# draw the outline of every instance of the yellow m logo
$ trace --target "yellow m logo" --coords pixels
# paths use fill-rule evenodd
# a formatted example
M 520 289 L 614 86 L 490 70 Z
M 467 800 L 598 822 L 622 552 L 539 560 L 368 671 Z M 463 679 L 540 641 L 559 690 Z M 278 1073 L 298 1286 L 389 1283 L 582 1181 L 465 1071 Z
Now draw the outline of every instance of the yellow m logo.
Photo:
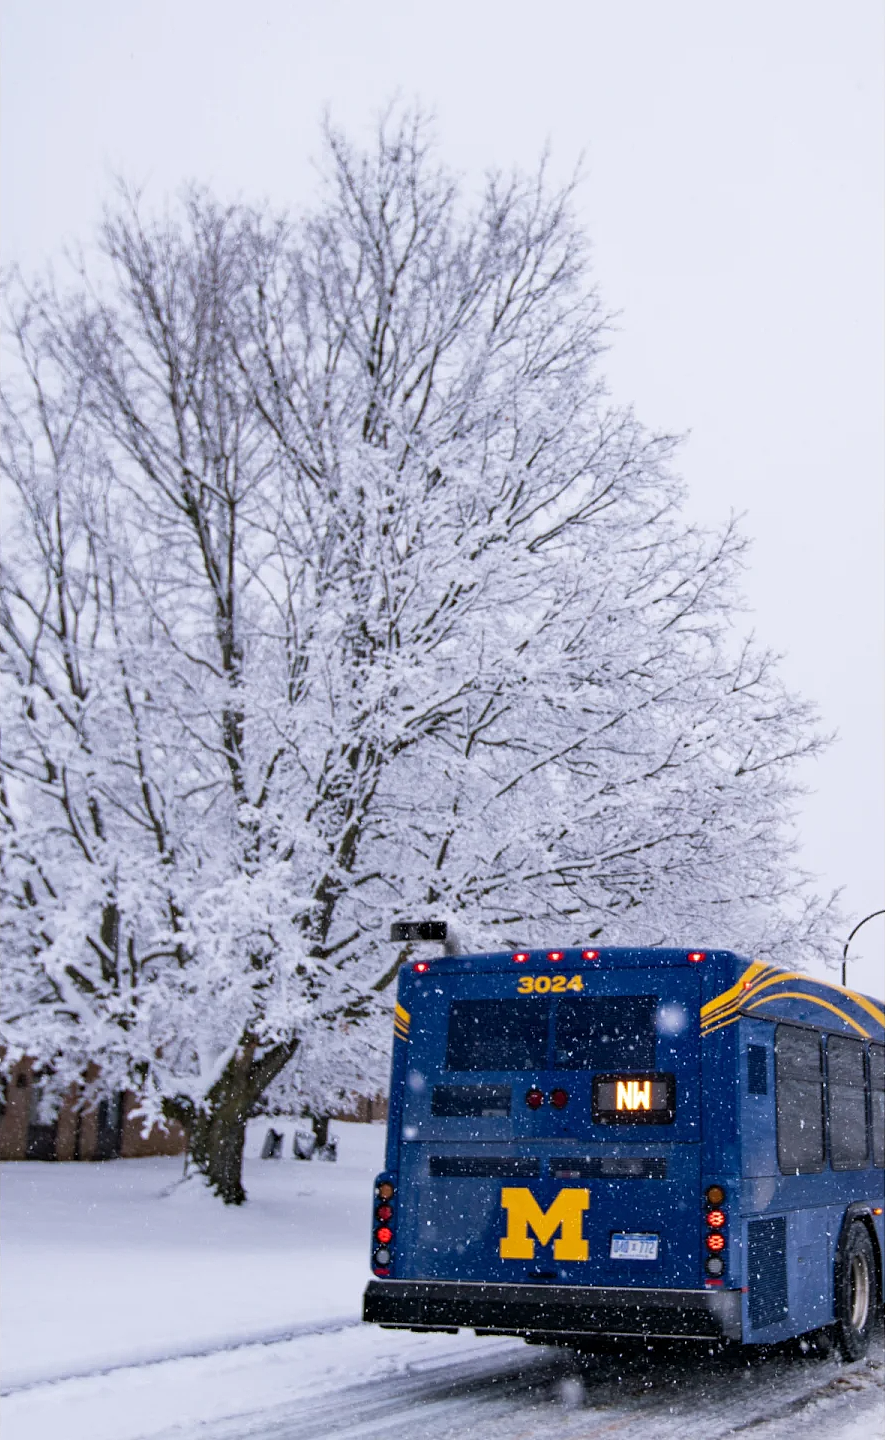
M 560 1234 L 553 1247 L 554 1260 L 583 1261 L 588 1259 L 588 1242 L 582 1236 L 583 1213 L 589 1208 L 589 1189 L 562 1189 L 546 1212 L 542 1210 L 528 1188 L 506 1187 L 501 1190 L 501 1204 L 507 1214 L 506 1235 L 500 1239 L 500 1257 L 510 1259 L 534 1259 L 535 1243 L 530 1230 L 543 1245 L 547 1245 L 559 1228 Z

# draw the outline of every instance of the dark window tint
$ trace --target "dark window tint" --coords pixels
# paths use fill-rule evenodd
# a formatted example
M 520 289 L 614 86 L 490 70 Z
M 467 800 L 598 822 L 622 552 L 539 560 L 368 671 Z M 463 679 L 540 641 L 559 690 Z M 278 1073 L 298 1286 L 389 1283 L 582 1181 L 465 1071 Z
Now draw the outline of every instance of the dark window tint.
M 882 1046 L 872 1046 L 869 1053 L 871 1088 L 874 1165 L 884 1168 L 885 1111 L 884 1102 L 884 1081 L 885 1069 L 884 1060 L 885 1052 Z
M 848 1169 L 861 1168 L 868 1164 L 868 1150 L 866 1121 L 864 1048 L 862 1042 L 847 1038 L 829 1036 L 827 1042 L 828 1104 L 831 1162 L 834 1169 Z
M 455 1000 L 450 1007 L 446 1057 L 446 1067 L 451 1070 L 480 1071 L 534 1070 L 545 1067 L 546 1059 L 549 1003 L 544 1000 Z
M 554 1068 L 604 1070 L 647 1070 L 655 1066 L 655 1014 L 657 996 L 612 996 L 608 997 L 568 997 L 556 1003 Z
M 507 1086 L 452 1086 L 435 1085 L 432 1092 L 431 1113 L 437 1117 L 508 1117 L 511 1109 L 511 1088 Z
M 747 1048 L 747 1068 L 748 1088 L 749 1094 L 766 1095 L 768 1090 L 767 1079 L 767 1050 L 763 1045 L 749 1044 Z
M 818 1033 L 780 1024 L 776 1030 L 776 1090 L 778 1155 L 780 1168 L 784 1173 L 812 1173 L 822 1169 L 824 1154 L 824 1135 L 822 1103 L 821 1047 Z

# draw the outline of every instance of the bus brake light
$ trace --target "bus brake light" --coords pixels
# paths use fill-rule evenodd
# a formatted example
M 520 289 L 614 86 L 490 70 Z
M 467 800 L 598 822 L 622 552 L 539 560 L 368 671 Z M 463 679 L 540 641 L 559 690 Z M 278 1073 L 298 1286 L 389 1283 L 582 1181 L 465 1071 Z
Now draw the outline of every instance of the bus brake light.
M 713 1252 L 719 1252 L 724 1249 L 726 1243 L 725 1238 L 722 1234 L 715 1232 L 706 1236 L 706 1245 L 709 1250 Z
M 707 1212 L 706 1219 L 707 1224 L 714 1229 L 721 1229 L 725 1224 L 725 1216 L 723 1211 L 716 1209 Z

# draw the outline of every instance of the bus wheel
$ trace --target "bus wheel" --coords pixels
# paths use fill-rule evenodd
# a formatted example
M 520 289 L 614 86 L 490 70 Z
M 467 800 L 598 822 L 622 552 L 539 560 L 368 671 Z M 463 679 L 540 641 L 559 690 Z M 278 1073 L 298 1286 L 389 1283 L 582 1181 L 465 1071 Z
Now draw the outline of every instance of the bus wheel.
M 876 1316 L 877 1286 L 872 1245 L 866 1227 L 860 1222 L 854 1222 L 847 1230 L 840 1247 L 836 1269 L 835 1313 L 837 1342 L 843 1357 L 849 1361 L 860 1359 L 867 1353 Z

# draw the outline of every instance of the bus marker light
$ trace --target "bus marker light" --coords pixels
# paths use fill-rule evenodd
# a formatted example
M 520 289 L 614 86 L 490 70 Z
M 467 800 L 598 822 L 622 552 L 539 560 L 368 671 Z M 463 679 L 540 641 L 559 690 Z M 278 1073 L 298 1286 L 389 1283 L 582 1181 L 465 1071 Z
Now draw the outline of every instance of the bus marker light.
M 529 952 L 517 952 L 512 955 L 512 959 L 514 963 L 526 963 L 530 958 Z
M 724 1189 L 718 1185 L 712 1185 L 705 1191 L 705 1198 L 708 1203 L 713 1206 L 720 1206 L 726 1197 Z
M 413 964 L 413 968 L 414 972 L 421 973 L 426 973 L 430 968 L 430 962 L 420 961 Z
M 707 1278 L 705 1281 L 705 1285 L 709 1287 L 716 1286 L 723 1286 L 723 1279 L 717 1279 Z
M 376 1231 L 376 1238 L 381 1244 L 386 1245 L 393 1239 L 393 1232 L 388 1226 L 382 1225 Z
M 723 1211 L 715 1209 L 708 1212 L 706 1216 L 706 1221 L 709 1226 L 716 1229 L 722 1228 L 725 1224 L 725 1216 Z
M 544 1103 L 545 1098 L 543 1092 L 539 1089 L 533 1086 L 527 1093 L 525 1098 L 527 1106 L 533 1110 L 540 1108 Z
M 560 962 L 564 957 L 564 952 L 557 950 L 548 951 L 547 957 L 550 962 L 555 963 Z
M 595 961 L 599 959 L 599 951 L 595 950 L 583 950 L 581 959 L 589 961 Z
M 883 1207 L 874 1207 L 872 1211 L 872 1215 L 879 1215 L 883 1214 Z
M 379 1184 L 377 1188 L 377 1193 L 382 1200 L 389 1200 L 394 1195 L 394 1187 L 391 1183 L 386 1181 Z
M 561 1088 L 555 1088 L 550 1095 L 550 1101 L 553 1107 L 557 1109 L 562 1109 L 566 1107 L 569 1097 L 567 1091 Z
M 706 958 L 706 952 L 689 952 L 687 958 L 690 963 L 702 963 Z
M 706 1245 L 709 1250 L 713 1252 L 719 1252 L 723 1250 L 726 1244 L 725 1237 L 721 1234 L 716 1232 L 706 1236 Z

